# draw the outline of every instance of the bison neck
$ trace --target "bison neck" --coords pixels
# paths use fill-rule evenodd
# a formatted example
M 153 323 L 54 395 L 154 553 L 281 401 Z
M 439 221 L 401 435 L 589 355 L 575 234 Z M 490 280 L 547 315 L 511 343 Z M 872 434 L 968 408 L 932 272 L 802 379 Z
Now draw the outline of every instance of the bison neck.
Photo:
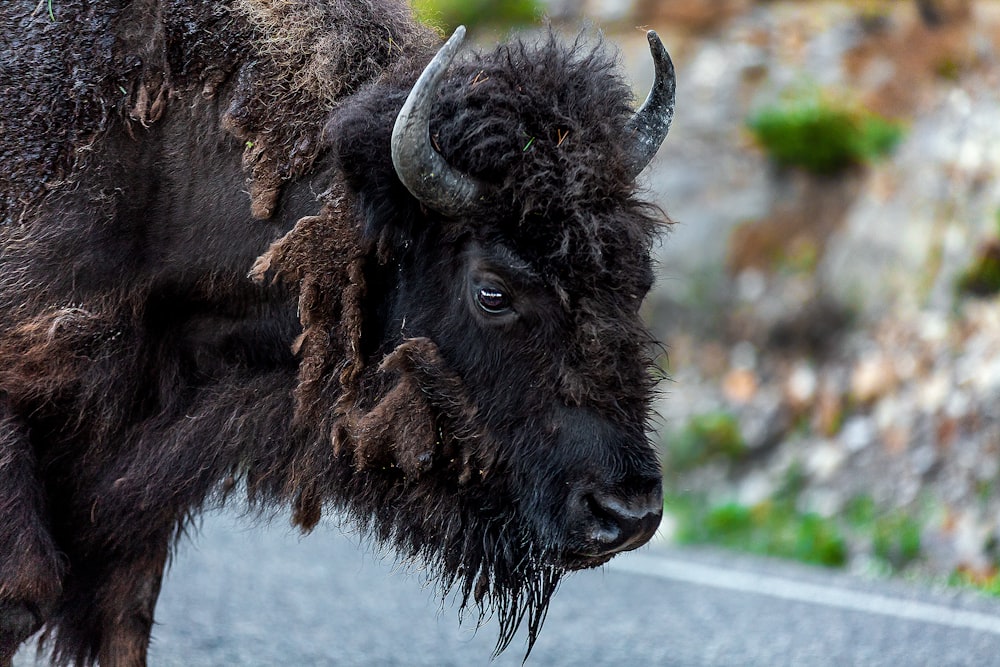
M 24 228 L 9 246 L 10 258 L 27 277 L 2 297 L 1 309 L 31 313 L 21 331 L 39 333 L 25 345 L 34 356 L 18 355 L 24 366 L 10 371 L 26 385 L 17 397 L 20 412 L 35 414 L 31 427 L 40 465 L 51 471 L 50 493 L 56 532 L 67 540 L 104 544 L 128 525 L 128 532 L 164 531 L 164 520 L 181 520 L 219 489 L 224 479 L 245 476 L 256 499 L 293 496 L 306 477 L 328 473 L 329 440 L 292 427 L 298 364 L 291 350 L 300 331 L 295 296 L 281 285 L 257 285 L 246 277 L 255 259 L 301 217 L 319 210 L 314 194 L 326 188 L 332 175 L 323 167 L 285 187 L 276 214 L 268 220 L 253 219 L 249 210 L 241 165 L 242 146 L 223 131 L 206 135 L 205 126 L 218 127 L 219 107 L 203 99 L 188 109 L 176 104 L 151 128 L 110 134 L 98 149 L 101 168 L 84 175 L 79 187 L 47 201 L 46 223 Z M 83 538 L 76 526 L 92 526 Z

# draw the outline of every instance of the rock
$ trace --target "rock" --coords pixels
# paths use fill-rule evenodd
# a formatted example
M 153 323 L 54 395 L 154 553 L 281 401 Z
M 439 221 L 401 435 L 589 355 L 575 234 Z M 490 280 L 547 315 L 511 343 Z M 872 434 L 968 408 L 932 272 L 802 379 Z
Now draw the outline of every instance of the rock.
M 840 434 L 839 438 L 849 452 L 856 452 L 866 448 L 874 442 L 877 432 L 874 421 L 871 417 L 863 415 L 857 415 L 846 420 Z
M 918 319 L 918 325 L 917 334 L 922 342 L 935 346 L 944 343 L 947 339 L 951 331 L 951 326 L 946 316 L 942 313 L 935 311 L 923 311 Z
M 920 369 L 920 365 L 916 356 L 911 350 L 904 349 L 896 351 L 892 359 L 892 363 L 897 377 L 900 382 L 905 382 L 914 379 Z
M 772 389 L 759 391 L 755 400 L 742 411 L 739 417 L 740 431 L 743 436 L 746 447 L 752 452 L 760 452 L 779 444 L 788 431 L 791 424 L 791 416 L 776 391 Z
M 957 240 L 981 238 L 993 231 L 997 203 L 1000 199 L 1000 125 L 994 122 L 1000 114 L 1000 89 L 978 91 L 974 105 L 963 90 L 917 118 L 892 160 L 873 169 L 869 180 L 847 215 L 844 225 L 832 236 L 820 265 L 820 278 L 824 291 L 845 303 L 854 304 L 865 318 L 876 319 L 894 307 L 930 304 L 939 312 L 948 312 L 954 302 L 956 277 L 970 261 L 976 244 Z M 888 179 L 892 187 L 880 186 Z M 982 174 L 990 174 L 984 182 Z
M 982 456 L 980 463 L 974 470 L 974 475 L 977 481 L 983 483 L 990 483 L 995 482 L 997 476 L 1000 471 L 1000 463 L 995 454 L 990 456 Z
M 806 491 L 802 500 L 802 509 L 808 512 L 812 512 L 824 517 L 833 517 L 843 509 L 844 503 L 844 499 L 841 493 L 832 488 L 814 488 Z
M 844 414 L 844 396 L 843 389 L 831 376 L 827 376 L 821 384 L 813 417 L 813 428 L 822 435 L 830 437 L 837 433 L 841 426 Z
M 988 539 L 992 533 L 990 525 L 979 518 L 976 512 L 966 511 L 959 514 L 953 528 L 952 539 L 956 559 L 960 565 L 975 569 L 982 569 L 988 566 L 985 555 L 985 549 Z
M 747 268 L 738 273 L 735 283 L 735 287 L 738 300 L 743 303 L 751 304 L 755 303 L 764 297 L 767 287 L 767 279 L 764 271 L 756 268 Z
M 737 368 L 728 372 L 724 377 L 722 383 L 723 392 L 726 398 L 732 403 L 740 405 L 748 403 L 754 396 L 758 389 L 758 381 L 757 377 L 753 371 L 745 368 Z
M 979 392 L 983 394 L 992 394 L 1000 390 L 1000 356 L 989 359 L 983 359 L 978 370 L 973 377 L 973 381 L 974 385 Z
M 620 21 L 636 15 L 638 8 L 638 4 L 637 0 L 603 0 L 600 2 L 585 2 L 587 15 L 591 16 L 605 22 Z M 563 13 L 569 13 L 565 9 Z M 557 7 L 561 3 L 556 3 Z
M 972 0 L 916 0 L 921 18 L 928 27 L 937 28 L 946 25 L 967 22 L 972 16 Z
M 911 429 L 905 425 L 896 424 L 884 430 L 882 434 L 882 440 L 885 451 L 894 456 L 900 455 L 908 448 L 911 434 Z
M 753 344 L 748 341 L 740 341 L 733 346 L 730 352 L 730 365 L 735 369 L 742 369 L 753 370 L 757 368 L 758 354 L 757 348 Z
M 800 360 L 794 366 L 784 384 L 784 398 L 794 410 L 801 411 L 812 405 L 816 397 L 819 383 L 817 374 L 811 365 Z
M 807 471 L 816 481 L 825 482 L 831 479 L 842 467 L 847 458 L 846 451 L 834 442 L 826 441 L 818 446 L 814 447 L 807 457 L 805 465 Z
M 764 472 L 760 470 L 755 470 L 741 481 L 737 495 L 738 502 L 746 506 L 754 506 L 771 498 L 774 494 L 776 490 L 776 486 L 769 476 Z
M 867 355 L 857 362 L 852 371 L 850 384 L 852 398 L 859 403 L 868 404 L 889 393 L 896 383 L 896 374 L 892 363 L 882 352 L 872 352 Z
M 658 21 L 671 26 L 679 26 L 696 31 L 704 31 L 716 28 L 734 16 L 743 12 L 751 5 L 750 0 L 638 0 L 638 16 L 646 20 Z
M 939 459 L 936 447 L 928 443 L 915 448 L 910 455 L 910 462 L 915 473 L 920 477 L 924 477 L 930 474 L 934 469 Z
M 946 370 L 942 370 L 923 380 L 917 391 L 917 401 L 919 408 L 928 413 L 936 413 L 943 409 L 953 388 L 953 381 L 951 373 Z

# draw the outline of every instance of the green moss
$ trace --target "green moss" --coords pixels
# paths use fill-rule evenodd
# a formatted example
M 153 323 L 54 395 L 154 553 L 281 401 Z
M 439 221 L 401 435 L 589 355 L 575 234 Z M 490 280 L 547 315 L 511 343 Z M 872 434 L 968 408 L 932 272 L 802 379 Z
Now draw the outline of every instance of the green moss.
M 735 417 L 729 413 L 718 411 L 692 417 L 686 426 L 678 433 L 668 436 L 665 443 L 668 469 L 675 472 L 688 470 L 713 460 L 724 459 L 739 459 L 746 453 L 746 446 Z
M 498 26 L 514 26 L 530 24 L 538 21 L 544 11 L 538 0 L 413 0 L 412 4 L 419 19 L 425 23 L 439 27 L 449 33 L 460 24 L 470 27 L 481 25 Z
M 903 132 L 901 126 L 860 108 L 829 101 L 816 93 L 759 110 L 746 122 L 757 141 L 773 160 L 781 165 L 799 167 L 820 175 L 836 174 L 851 166 L 867 164 L 890 152 L 902 140 Z

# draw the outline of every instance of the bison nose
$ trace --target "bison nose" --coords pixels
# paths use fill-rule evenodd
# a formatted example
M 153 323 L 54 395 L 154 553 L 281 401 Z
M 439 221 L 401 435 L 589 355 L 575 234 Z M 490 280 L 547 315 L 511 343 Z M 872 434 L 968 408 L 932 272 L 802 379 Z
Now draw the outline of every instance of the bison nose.
M 655 490 L 626 499 L 610 493 L 602 492 L 591 493 L 583 497 L 589 517 L 587 532 L 588 541 L 594 550 L 593 556 L 606 556 L 636 548 L 647 542 L 654 534 L 662 518 L 663 508 L 662 492 L 658 483 Z

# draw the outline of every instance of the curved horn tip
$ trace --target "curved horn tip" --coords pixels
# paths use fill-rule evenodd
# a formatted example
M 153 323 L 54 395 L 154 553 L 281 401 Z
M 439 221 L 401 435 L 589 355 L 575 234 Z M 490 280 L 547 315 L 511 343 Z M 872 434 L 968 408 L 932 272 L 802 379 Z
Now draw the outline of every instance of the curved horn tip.
M 655 61 L 665 61 L 665 64 L 672 66 L 672 60 L 667 50 L 659 36 L 655 30 L 648 30 L 646 34 L 650 49 L 651 54 Z
M 674 103 L 676 82 L 673 62 L 655 30 L 648 30 L 646 34 L 654 64 L 654 82 L 646 99 L 627 124 L 627 129 L 636 136 L 635 161 L 632 175 L 637 176 L 653 158 L 669 131 L 674 113 Z

